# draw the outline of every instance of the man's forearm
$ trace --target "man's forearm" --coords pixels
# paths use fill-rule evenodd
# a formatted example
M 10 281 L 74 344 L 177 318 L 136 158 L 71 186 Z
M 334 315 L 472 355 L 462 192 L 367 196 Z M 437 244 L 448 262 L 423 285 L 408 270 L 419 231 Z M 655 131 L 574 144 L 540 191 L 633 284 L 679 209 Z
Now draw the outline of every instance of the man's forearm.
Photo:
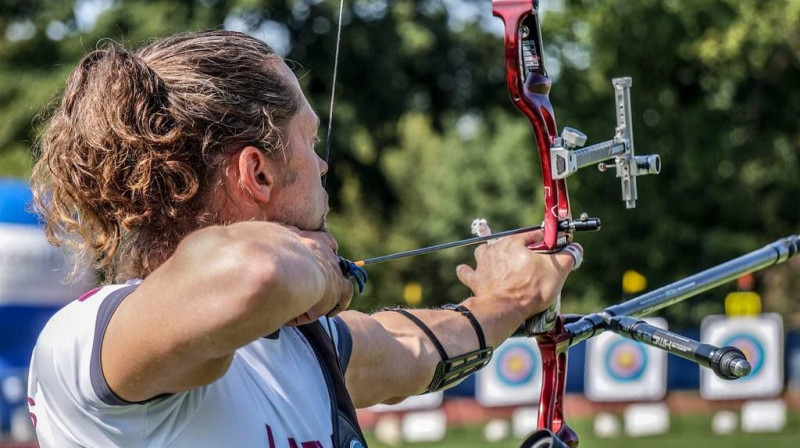
M 395 401 L 404 397 L 421 393 L 429 388 L 437 365 L 443 360 L 432 341 L 421 328 L 405 316 L 393 311 L 385 311 L 354 319 L 354 314 L 349 312 L 342 315 L 353 333 L 354 351 L 348 371 L 348 383 L 369 384 L 369 387 L 350 387 L 356 406 L 365 406 L 380 402 Z M 467 317 L 456 311 L 443 309 L 417 309 L 407 311 L 414 315 L 435 335 L 449 358 L 453 358 L 479 349 L 479 340 L 475 330 Z M 462 302 L 470 311 L 480 326 L 487 346 L 496 347 L 512 334 L 527 316 L 522 308 L 496 301 L 472 297 Z M 376 325 L 363 321 L 363 318 L 371 319 Z

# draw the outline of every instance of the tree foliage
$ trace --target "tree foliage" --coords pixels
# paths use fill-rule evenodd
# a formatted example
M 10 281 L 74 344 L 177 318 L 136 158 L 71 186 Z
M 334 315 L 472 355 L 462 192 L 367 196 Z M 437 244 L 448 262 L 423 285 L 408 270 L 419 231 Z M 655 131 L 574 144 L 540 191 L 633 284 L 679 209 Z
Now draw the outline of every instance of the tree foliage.
M 800 1 L 743 2 L 731 0 L 560 1 L 543 2 L 546 61 L 555 81 L 551 95 L 558 123 L 583 130 L 592 144 L 612 137 L 614 124 L 611 77 L 633 76 L 634 133 L 637 153 L 659 153 L 663 160 L 663 174 L 639 179 L 639 207 L 629 211 L 621 203 L 619 182 L 609 174 L 585 170 L 569 179 L 574 210 L 603 218 L 603 231 L 578 237 L 588 253 L 584 267 L 572 276 L 564 292 L 564 309 L 583 313 L 620 299 L 620 278 L 626 269 L 644 273 L 653 288 L 757 248 L 779 237 L 798 232 L 800 179 Z M 490 19 L 489 0 L 346 0 L 332 143 L 331 226 L 346 257 L 363 258 L 466 237 L 473 217 L 485 217 L 497 231 L 540 222 L 542 205 L 539 168 L 531 128 L 507 100 L 498 19 Z M 35 117 L 58 94 L 73 64 L 105 38 L 134 47 L 152 38 L 189 30 L 223 27 L 252 33 L 285 50 L 312 104 L 326 122 L 331 85 L 338 0 L 183 0 L 179 1 L 87 0 L 5 1 L 0 19 L 0 175 L 27 176 L 31 162 L 30 149 L 40 122 Z M 454 277 L 456 263 L 470 262 L 471 250 L 461 249 L 370 267 L 371 287 L 354 305 L 366 310 L 402 301 L 406 283 L 421 283 L 425 306 L 458 300 L 469 293 Z M 760 274 L 758 285 L 766 300 L 765 309 L 797 314 L 800 308 L 793 293 L 800 285 L 797 263 Z M 724 289 L 668 311 L 678 325 L 695 323 L 708 312 L 720 312 Z

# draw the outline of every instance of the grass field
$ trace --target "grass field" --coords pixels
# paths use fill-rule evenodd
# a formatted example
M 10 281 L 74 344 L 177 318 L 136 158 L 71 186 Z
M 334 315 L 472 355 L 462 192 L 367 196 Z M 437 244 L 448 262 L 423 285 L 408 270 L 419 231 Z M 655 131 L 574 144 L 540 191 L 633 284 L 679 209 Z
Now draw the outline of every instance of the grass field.
M 581 437 L 580 448 L 631 448 L 710 448 L 714 447 L 729 448 L 755 447 L 760 448 L 800 448 L 800 413 L 790 413 L 787 417 L 787 425 L 782 433 L 770 434 L 747 434 L 738 432 L 725 436 L 714 435 L 711 430 L 711 417 L 704 415 L 690 415 L 672 416 L 669 433 L 655 437 L 599 439 L 592 435 L 592 421 L 585 419 L 571 421 L 571 425 Z M 491 444 L 483 439 L 483 426 L 448 427 L 447 437 L 442 441 L 430 443 L 407 443 L 403 446 L 418 448 L 465 448 L 476 447 L 517 448 L 521 441 L 516 439 L 510 439 Z M 371 433 L 366 433 L 368 444 L 371 448 L 389 447 L 377 442 Z

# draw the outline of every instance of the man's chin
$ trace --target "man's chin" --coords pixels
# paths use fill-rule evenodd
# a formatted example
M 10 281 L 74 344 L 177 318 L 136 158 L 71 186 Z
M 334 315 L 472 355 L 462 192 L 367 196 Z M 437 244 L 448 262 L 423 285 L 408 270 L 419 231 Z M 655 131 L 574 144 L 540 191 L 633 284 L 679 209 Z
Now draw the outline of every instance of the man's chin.
M 295 227 L 300 230 L 305 231 L 317 232 L 324 231 L 328 231 L 328 227 L 326 217 L 324 217 L 315 225 L 308 222 L 300 222 L 300 220 L 294 220 L 288 219 L 276 220 L 277 223 L 289 226 Z
M 315 230 L 319 231 L 323 231 L 327 232 L 328 230 L 328 226 L 327 222 L 326 217 L 323 217 L 317 229 Z

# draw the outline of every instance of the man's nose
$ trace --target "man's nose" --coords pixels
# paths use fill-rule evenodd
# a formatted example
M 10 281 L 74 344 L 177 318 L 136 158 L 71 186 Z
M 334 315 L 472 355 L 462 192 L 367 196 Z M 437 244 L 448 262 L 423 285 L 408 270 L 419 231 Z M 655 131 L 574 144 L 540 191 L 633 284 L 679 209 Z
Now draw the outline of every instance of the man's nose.
M 328 171 L 328 163 L 322 158 L 318 156 L 317 155 L 320 173 L 321 176 L 325 175 Z

